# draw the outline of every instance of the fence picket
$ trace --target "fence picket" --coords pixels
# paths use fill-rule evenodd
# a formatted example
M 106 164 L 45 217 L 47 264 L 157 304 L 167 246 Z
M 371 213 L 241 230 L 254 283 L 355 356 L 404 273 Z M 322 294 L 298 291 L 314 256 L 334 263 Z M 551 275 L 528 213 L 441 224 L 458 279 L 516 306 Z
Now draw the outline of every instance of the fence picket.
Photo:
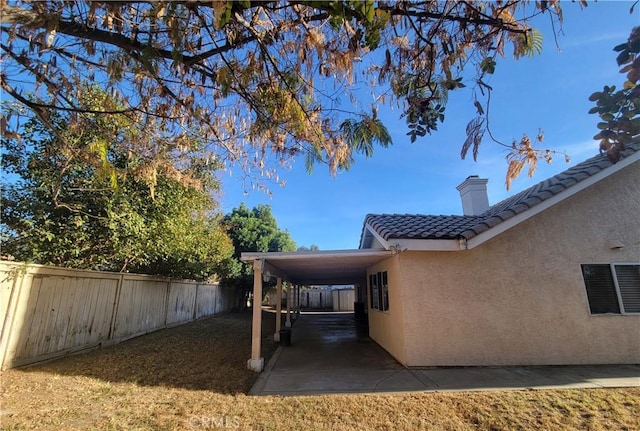
M 0 357 L 2 369 L 26 365 L 67 355 L 74 352 L 106 344 L 111 344 L 169 326 L 173 326 L 218 313 L 229 311 L 233 294 L 232 289 L 222 289 L 216 284 L 206 284 L 134 274 L 122 274 L 61 268 L 12 262 L 0 261 L 0 273 L 3 277 L 0 310 L 0 334 Z

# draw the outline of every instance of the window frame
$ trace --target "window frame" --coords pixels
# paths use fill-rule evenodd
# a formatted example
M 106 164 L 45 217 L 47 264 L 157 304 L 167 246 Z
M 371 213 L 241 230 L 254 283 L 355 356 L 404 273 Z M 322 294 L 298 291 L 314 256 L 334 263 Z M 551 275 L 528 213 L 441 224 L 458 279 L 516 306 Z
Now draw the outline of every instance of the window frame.
M 388 271 L 379 271 L 369 274 L 368 280 L 369 282 L 370 300 L 369 304 L 371 310 L 376 310 L 381 312 L 388 313 L 390 308 L 389 304 L 388 281 Z
M 380 281 L 379 286 L 380 284 L 381 302 L 382 306 L 381 311 L 389 313 L 389 300 L 388 277 L 388 271 L 381 271 L 379 279 Z
M 377 284 L 377 275 L 378 274 L 374 273 L 369 275 L 370 300 L 370 308 L 373 310 L 379 310 L 379 288 Z
M 590 316 L 640 316 L 640 311 L 626 311 L 625 304 L 621 291 L 616 266 L 633 266 L 640 267 L 640 263 L 636 262 L 613 262 L 611 263 L 593 263 L 581 264 L 581 272 L 583 276 L 583 282 L 585 290 L 584 289 Z M 588 293 L 587 280 L 584 275 L 584 266 L 594 266 L 596 265 L 609 266 L 609 273 L 611 277 L 619 311 L 617 312 L 595 313 L 591 311 L 592 305 Z

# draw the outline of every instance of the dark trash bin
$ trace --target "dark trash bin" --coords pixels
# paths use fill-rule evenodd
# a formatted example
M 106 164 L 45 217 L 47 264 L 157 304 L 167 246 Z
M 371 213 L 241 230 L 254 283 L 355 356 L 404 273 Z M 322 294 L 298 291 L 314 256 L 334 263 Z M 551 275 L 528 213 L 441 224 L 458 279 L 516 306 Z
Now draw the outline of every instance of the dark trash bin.
M 291 346 L 291 329 L 281 329 L 279 333 L 280 333 L 280 344 L 283 346 Z
M 356 320 L 356 333 L 359 338 L 364 338 L 369 336 L 369 326 L 367 321 L 365 320 Z
M 354 318 L 357 320 L 365 320 L 367 317 L 365 311 L 365 303 L 360 301 L 356 301 L 355 303 L 354 301 Z

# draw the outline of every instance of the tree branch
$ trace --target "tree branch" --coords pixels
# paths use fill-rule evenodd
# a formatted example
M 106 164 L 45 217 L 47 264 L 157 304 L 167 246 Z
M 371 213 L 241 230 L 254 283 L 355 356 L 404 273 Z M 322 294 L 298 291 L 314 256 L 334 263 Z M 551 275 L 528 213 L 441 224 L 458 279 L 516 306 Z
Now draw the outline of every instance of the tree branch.
M 392 6 L 381 4 L 379 8 L 388 12 L 393 16 L 398 16 L 433 19 L 441 19 L 445 21 L 450 21 L 478 25 L 485 25 L 499 28 L 505 31 L 514 33 L 525 34 L 527 30 L 518 27 L 501 19 L 493 18 L 473 18 L 464 16 L 430 12 L 424 11 L 413 11 L 405 9 L 401 9 L 396 6 Z
M 135 37 L 90 27 L 81 23 L 59 20 L 56 28 L 57 32 L 66 35 L 108 44 L 122 49 L 126 51 L 140 51 L 151 48 L 162 58 L 174 60 L 174 51 L 159 48 L 147 43 L 140 42 Z M 3 17 L 0 23 L 14 24 L 18 23 L 27 25 L 31 27 L 45 27 L 47 20 L 28 10 L 23 8 L 8 6 L 2 8 L 3 15 L 8 7 L 11 11 L 7 17 Z M 187 66 L 191 66 L 216 55 L 235 49 L 246 44 L 258 40 L 254 34 L 238 40 L 231 44 L 226 44 L 193 56 L 182 55 L 181 62 Z M 327 19 L 330 15 L 324 13 L 302 19 L 307 22 Z M 285 23 L 274 30 L 279 31 Z M 195 6 L 203 6 L 199 1 Z

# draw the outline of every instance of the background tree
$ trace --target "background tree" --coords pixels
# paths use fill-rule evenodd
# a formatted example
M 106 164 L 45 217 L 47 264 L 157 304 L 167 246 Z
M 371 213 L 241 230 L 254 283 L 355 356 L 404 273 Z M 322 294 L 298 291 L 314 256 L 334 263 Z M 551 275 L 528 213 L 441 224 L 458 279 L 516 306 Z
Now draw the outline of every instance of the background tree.
M 492 90 L 485 78 L 494 72 L 498 59 L 510 51 L 515 58 L 536 53 L 541 49 L 541 34 L 528 25 L 533 17 L 547 13 L 555 22 L 562 19 L 560 1 L 376 1 L 372 0 L 290 1 L 245 0 L 241 1 L 40 1 L 18 1 L 0 1 L 3 38 L 0 47 L 3 57 L 2 88 L 19 106 L 44 119 L 51 110 L 83 111 L 75 102 L 80 82 L 98 82 L 123 105 L 121 111 L 145 113 L 145 121 L 154 121 L 167 136 L 197 136 L 203 145 L 193 149 L 186 138 L 181 152 L 197 152 L 210 158 L 242 167 L 246 173 L 278 179 L 276 168 L 301 155 L 310 170 L 314 163 L 326 163 L 332 173 L 349 167 L 356 153 L 372 156 L 374 145 L 389 146 L 392 138 L 378 117 L 379 105 L 399 106 L 411 141 L 434 132 L 445 117 L 449 92 L 467 88 L 478 115 L 467 126 L 467 138 L 462 147 L 463 158 L 470 149 L 475 158 L 488 126 L 488 102 Z M 512 150 L 534 162 L 541 153 L 529 143 L 525 151 L 515 146 Z M 18 133 L 9 121 L 4 121 L 5 134 Z M 371 98 L 360 89 L 362 83 L 372 85 Z M 132 140 L 132 150 L 144 154 Z M 172 153 L 159 152 L 157 160 Z M 109 111 L 100 107 L 90 112 Z
M 2 240 L 2 253 L 23 261 L 79 268 L 146 273 L 202 280 L 217 274 L 223 276 L 231 269 L 233 246 L 221 225 L 211 193 L 219 187 L 211 168 L 200 166 L 196 159 L 187 164 L 191 180 L 185 183 L 171 166 L 157 167 L 157 174 L 152 179 L 144 173 L 148 168 L 148 161 L 127 150 L 130 137 L 141 134 L 153 138 L 153 129 L 141 128 L 135 117 L 121 114 L 103 115 L 84 113 L 80 115 L 51 113 L 44 122 L 34 118 L 26 124 L 21 137 L 3 137 Z M 88 111 L 97 106 L 118 110 L 111 98 L 95 88 L 85 87 L 80 107 Z
M 259 205 L 250 210 L 243 202 L 239 207 L 235 208 L 223 218 L 224 225 L 233 243 L 234 249 L 234 256 L 237 263 L 235 275 L 222 281 L 228 285 L 237 286 L 239 294 L 238 305 L 243 306 L 252 290 L 253 282 L 253 268 L 249 265 L 240 262 L 241 252 L 267 252 L 296 251 L 296 245 L 287 231 L 279 229 L 276 218 L 272 215 L 270 205 Z

